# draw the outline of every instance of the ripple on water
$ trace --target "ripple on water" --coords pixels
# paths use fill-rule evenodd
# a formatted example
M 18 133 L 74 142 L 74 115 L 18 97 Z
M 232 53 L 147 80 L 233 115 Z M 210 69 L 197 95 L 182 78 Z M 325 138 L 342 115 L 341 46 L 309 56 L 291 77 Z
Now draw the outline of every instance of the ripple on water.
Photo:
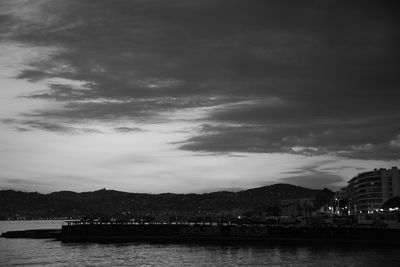
M 400 266 L 400 248 L 362 248 L 355 246 L 310 246 L 234 245 L 159 244 L 137 243 L 111 244 L 79 243 L 62 243 L 58 241 L 35 239 L 8 239 L 0 238 L 0 266 L 28 265 L 33 266 Z M 49 224 L 28 223 L 27 229 L 33 229 L 32 225 L 39 225 L 43 228 L 48 228 Z M 21 227 L 21 223 L 14 225 L 6 225 L 10 228 Z M 0 230 L 5 228 L 4 222 L 0 222 Z

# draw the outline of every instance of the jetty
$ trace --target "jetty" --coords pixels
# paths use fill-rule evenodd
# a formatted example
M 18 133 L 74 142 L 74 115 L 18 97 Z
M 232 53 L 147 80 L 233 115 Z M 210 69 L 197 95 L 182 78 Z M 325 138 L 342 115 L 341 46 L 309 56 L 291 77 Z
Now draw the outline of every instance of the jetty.
M 8 238 L 26 238 L 43 239 L 56 238 L 57 240 L 60 236 L 62 231 L 61 229 L 34 229 L 32 230 L 11 231 L 9 231 L 1 234 L 1 237 Z
M 219 241 L 280 242 L 284 241 L 293 242 L 335 242 L 358 243 L 393 243 L 400 244 L 400 229 L 391 229 L 383 227 L 372 227 L 367 225 L 347 226 L 316 225 L 312 226 L 291 226 L 256 224 L 236 224 L 206 223 L 195 224 L 191 223 L 141 223 L 125 221 L 119 222 L 92 222 L 72 221 L 63 226 L 59 239 L 66 242 L 71 241 L 108 241 L 112 242 L 119 241 L 193 241 Z
M 130 221 L 67 221 L 60 230 L 49 229 L 40 230 L 15 231 L 3 233 L 1 237 L 10 238 L 49 238 L 59 240 L 63 242 L 216 242 L 220 241 L 227 242 L 233 242 L 238 241 L 242 242 L 273 243 L 300 243 L 304 244 L 317 243 L 341 243 L 386 244 L 400 245 L 400 229 L 393 229 L 382 227 L 372 227 L 367 225 L 347 226 L 316 225 L 312 226 L 294 226 L 257 224 L 249 225 L 214 223 L 151 223 L 142 223 Z

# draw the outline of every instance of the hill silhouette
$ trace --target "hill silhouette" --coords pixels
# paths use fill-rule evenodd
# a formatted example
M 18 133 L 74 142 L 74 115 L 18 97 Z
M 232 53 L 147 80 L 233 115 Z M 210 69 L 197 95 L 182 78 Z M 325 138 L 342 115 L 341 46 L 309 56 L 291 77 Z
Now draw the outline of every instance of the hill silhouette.
M 236 192 L 223 191 L 199 194 L 183 194 L 167 193 L 157 194 L 131 193 L 104 189 L 91 192 L 78 193 L 69 191 L 63 191 L 44 194 L 33 192 L 22 192 L 10 190 L 0 190 L 0 218 L 23 218 L 27 219 L 55 217 L 84 218 L 134 218 L 148 216 L 159 218 L 166 218 L 188 216 L 224 216 L 242 214 L 261 213 L 273 215 L 279 215 L 279 204 L 283 199 L 314 197 L 318 208 L 327 202 L 333 194 L 329 189 L 317 190 L 286 184 L 276 184 L 272 185 Z

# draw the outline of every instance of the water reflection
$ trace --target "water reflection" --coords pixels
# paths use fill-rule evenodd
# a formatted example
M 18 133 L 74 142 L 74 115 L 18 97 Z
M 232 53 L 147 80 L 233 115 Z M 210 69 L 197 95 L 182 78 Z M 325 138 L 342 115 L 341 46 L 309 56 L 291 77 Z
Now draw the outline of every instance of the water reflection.
M 231 244 L 190 244 L 136 243 L 102 244 L 90 243 L 62 243 L 57 241 L 30 239 L 8 239 L 0 238 L 0 266 L 26 265 L 49 266 L 147 266 L 400 266 L 400 249 L 391 247 L 380 248 L 340 245 L 307 246 L 301 245 L 243 244 L 239 243 Z M 0 229 L 16 227 L 15 225 L 4 227 L 0 221 Z M 16 225 L 21 228 L 21 224 Z

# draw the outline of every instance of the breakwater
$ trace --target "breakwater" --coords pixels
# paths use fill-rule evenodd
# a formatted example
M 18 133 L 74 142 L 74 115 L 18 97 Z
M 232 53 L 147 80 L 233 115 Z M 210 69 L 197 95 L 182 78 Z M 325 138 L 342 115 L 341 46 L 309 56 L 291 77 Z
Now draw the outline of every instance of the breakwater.
M 255 240 L 262 240 L 268 237 L 268 228 L 260 226 L 239 226 L 203 224 L 194 225 L 188 224 L 140 224 L 127 222 L 111 223 L 84 223 L 79 222 L 72 224 L 63 226 L 61 235 L 59 239 L 63 241 L 154 241 L 195 241 L 240 240 L 250 239 Z
M 25 238 L 44 239 L 55 238 L 59 238 L 61 234 L 61 230 L 53 229 L 35 229 L 31 230 L 10 231 L 1 234 L 1 237 L 8 238 Z
M 309 226 L 298 227 L 294 226 L 266 225 L 243 225 L 221 224 L 165 224 L 161 223 L 147 224 L 141 224 L 129 222 L 71 222 L 63 226 L 59 239 L 63 241 L 108 241 L 113 242 L 136 241 L 172 241 L 176 242 L 185 241 L 236 241 L 287 242 L 337 242 L 360 243 L 375 243 L 400 244 L 400 229 L 393 229 L 358 226 L 347 227 Z
M 60 240 L 64 242 L 184 242 L 213 242 L 217 241 L 230 242 L 241 241 L 239 242 L 288 243 L 317 243 L 321 244 L 328 243 L 352 243 L 375 244 L 391 244 L 400 245 L 400 229 L 392 229 L 377 227 L 359 226 L 328 226 L 324 225 L 304 226 L 260 225 L 215 224 L 163 223 L 139 223 L 127 221 L 121 222 L 101 222 L 71 221 L 63 225 L 61 229 L 57 230 L 51 229 L 47 230 L 43 229 L 36 230 L 14 231 L 10 231 L 2 234 L 2 237 L 9 238 L 48 238 Z

